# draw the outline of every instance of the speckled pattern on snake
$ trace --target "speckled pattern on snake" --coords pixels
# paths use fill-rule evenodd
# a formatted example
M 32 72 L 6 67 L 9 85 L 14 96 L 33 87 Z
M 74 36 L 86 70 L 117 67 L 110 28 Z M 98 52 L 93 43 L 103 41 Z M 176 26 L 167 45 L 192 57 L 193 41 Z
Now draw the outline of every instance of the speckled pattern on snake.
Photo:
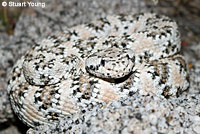
M 166 16 L 158 15 L 151 13 L 142 13 L 133 15 L 114 15 L 101 18 L 90 23 L 79 25 L 71 28 L 63 33 L 52 35 L 35 44 L 34 47 L 18 60 L 11 73 L 8 83 L 8 91 L 13 109 L 20 119 L 29 126 L 34 127 L 43 124 L 51 125 L 57 123 L 59 119 L 76 112 L 80 110 L 85 111 L 89 110 L 98 105 L 106 106 L 110 102 L 126 97 L 131 97 L 136 91 L 142 95 L 146 95 L 150 92 L 167 98 L 171 96 L 178 96 L 189 87 L 187 68 L 184 57 L 179 54 L 181 46 L 180 35 L 176 23 Z

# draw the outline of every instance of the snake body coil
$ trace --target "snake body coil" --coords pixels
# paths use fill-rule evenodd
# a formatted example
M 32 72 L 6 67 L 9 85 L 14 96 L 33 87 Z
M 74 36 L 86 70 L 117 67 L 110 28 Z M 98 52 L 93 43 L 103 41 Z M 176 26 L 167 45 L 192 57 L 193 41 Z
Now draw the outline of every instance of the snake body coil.
M 50 36 L 38 43 L 19 60 L 16 63 L 11 73 L 8 83 L 8 91 L 13 109 L 20 119 L 28 125 L 34 127 L 43 124 L 52 124 L 57 123 L 59 119 L 76 112 L 80 110 L 90 110 L 96 105 L 103 105 L 112 101 L 125 97 L 130 97 L 133 93 L 138 92 L 144 96 L 150 92 L 161 95 L 167 98 L 171 96 L 178 96 L 189 87 L 187 67 L 183 57 L 178 54 L 181 48 L 180 41 L 180 35 L 176 23 L 167 17 L 149 13 L 145 14 L 110 16 L 85 24 L 73 27 L 64 33 Z

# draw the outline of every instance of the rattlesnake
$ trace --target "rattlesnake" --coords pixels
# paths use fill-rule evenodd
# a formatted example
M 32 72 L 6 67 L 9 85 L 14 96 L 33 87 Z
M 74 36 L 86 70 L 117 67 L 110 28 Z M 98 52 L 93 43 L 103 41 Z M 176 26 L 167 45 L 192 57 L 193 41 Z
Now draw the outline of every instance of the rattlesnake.
M 8 91 L 13 109 L 20 119 L 29 126 L 34 127 L 41 125 L 47 124 L 51 125 L 58 122 L 59 119 L 76 112 L 89 110 L 97 105 L 104 107 L 110 102 L 125 97 L 131 97 L 136 91 L 145 96 L 150 92 L 167 98 L 171 96 L 178 96 L 189 87 L 187 68 L 184 57 L 179 54 L 181 46 L 180 43 L 180 34 L 177 27 L 177 24 L 168 17 L 151 13 L 142 13 L 134 15 L 114 15 L 101 18 L 90 23 L 79 25 L 71 28 L 63 33 L 52 35 L 35 44 L 32 49 L 19 59 L 13 68 L 8 83 Z

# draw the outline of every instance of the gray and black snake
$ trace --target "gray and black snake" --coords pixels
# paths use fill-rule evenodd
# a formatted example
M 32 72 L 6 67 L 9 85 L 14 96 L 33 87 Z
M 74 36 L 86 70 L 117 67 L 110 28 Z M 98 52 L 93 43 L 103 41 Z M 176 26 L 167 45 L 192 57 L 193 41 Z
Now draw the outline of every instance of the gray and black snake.
M 49 37 L 39 42 L 16 63 L 11 73 L 8 83 L 8 91 L 13 109 L 20 119 L 29 126 L 34 127 L 43 124 L 54 124 L 60 119 L 79 110 L 89 110 L 96 105 L 100 105 L 106 103 L 125 97 L 130 97 L 136 92 L 145 95 L 151 92 L 158 95 L 162 95 L 167 98 L 171 96 L 178 96 L 189 87 L 187 68 L 184 57 L 179 54 L 181 46 L 180 35 L 177 24 L 168 17 L 151 13 L 143 13 L 134 15 L 116 15 L 104 17 L 89 23 L 73 27 L 63 33 L 49 36 Z

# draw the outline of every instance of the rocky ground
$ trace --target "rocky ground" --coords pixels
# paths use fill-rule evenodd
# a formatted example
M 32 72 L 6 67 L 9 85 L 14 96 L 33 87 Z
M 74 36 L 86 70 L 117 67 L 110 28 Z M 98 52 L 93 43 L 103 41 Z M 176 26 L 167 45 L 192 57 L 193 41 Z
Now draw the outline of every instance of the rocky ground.
M 49 133 L 74 132 L 101 133 L 181 133 L 196 134 L 200 133 L 200 48 L 200 0 L 160 0 L 157 5 L 155 0 L 103 0 L 99 1 L 95 0 L 45 0 L 45 8 L 32 8 L 34 7 L 20 9 L 6 8 L 9 11 L 7 16 L 13 18 L 12 14 L 20 12 L 19 18 L 15 16 L 15 21 L 11 23 L 12 27 L 11 28 L 5 25 L 5 19 L 0 20 L 0 93 L 0 134 L 26 133 L 28 128 L 21 123 L 13 114 L 9 102 L 6 91 L 7 83 L 6 83 L 9 72 L 16 61 L 22 55 L 31 47 L 33 43 L 47 36 L 52 33 L 64 31 L 67 28 L 79 24 L 90 21 L 101 16 L 105 16 L 108 14 L 119 14 L 123 13 L 127 14 L 131 14 L 139 12 L 148 12 L 152 11 L 161 14 L 167 15 L 175 20 L 179 25 L 182 36 L 182 52 L 185 56 L 188 62 L 191 85 L 189 91 L 177 98 L 165 99 L 154 95 L 150 95 L 146 97 L 135 94 L 130 99 L 112 103 L 108 108 L 99 111 L 98 115 L 87 114 L 86 121 L 91 122 L 90 128 L 84 125 L 75 123 L 78 118 L 80 121 L 83 117 L 78 114 L 66 119 L 62 120 L 54 129 L 47 126 L 43 126 L 37 130 L 29 129 L 28 133 L 42 133 L 45 131 Z M 2 12 L 1 16 L 5 15 L 5 8 L 2 8 Z M 108 121 L 106 117 L 112 117 Z M 101 126 L 111 126 L 107 128 L 105 128 Z M 127 124 L 132 124 L 135 129 L 129 125 Z M 42 0 L 31 0 L 35 2 Z

